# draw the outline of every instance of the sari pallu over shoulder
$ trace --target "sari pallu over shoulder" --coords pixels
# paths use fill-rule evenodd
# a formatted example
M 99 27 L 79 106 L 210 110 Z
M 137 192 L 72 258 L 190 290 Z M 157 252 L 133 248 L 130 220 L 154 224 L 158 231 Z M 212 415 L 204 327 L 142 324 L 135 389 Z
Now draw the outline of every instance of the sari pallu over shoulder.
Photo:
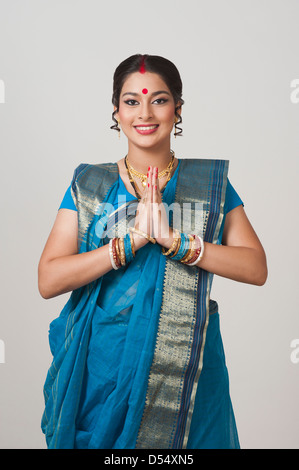
M 210 292 L 213 275 L 195 267 L 186 266 L 163 256 L 158 245 L 148 245 L 140 250 L 140 258 L 146 264 L 151 259 L 156 260 L 157 277 L 148 280 L 155 292 L 162 291 L 160 298 L 157 294 L 147 328 L 147 345 L 151 345 L 151 352 L 143 363 L 137 358 L 127 356 L 133 364 L 136 359 L 136 376 L 142 386 L 136 386 L 136 380 L 131 383 L 132 389 L 123 392 L 128 399 L 122 410 L 121 426 L 117 421 L 117 415 L 106 423 L 110 437 L 97 435 L 97 429 L 106 425 L 100 415 L 88 447 L 109 448 L 185 448 L 187 443 L 198 380 L 201 371 L 206 329 L 208 324 Z M 50 344 L 53 355 L 53 361 L 48 373 L 44 389 L 46 405 L 42 423 L 49 448 L 75 448 L 77 429 L 77 420 L 91 332 L 91 327 L 102 280 L 98 280 L 73 292 L 61 314 L 50 326 Z M 178 203 L 173 215 L 173 226 L 180 229 L 179 218 L 207 241 L 217 243 L 223 212 L 227 175 L 228 161 L 218 160 L 181 159 L 174 200 L 166 201 Z M 79 252 L 89 251 L 103 244 L 102 234 L 107 226 L 117 188 L 118 170 L 117 164 L 81 165 L 75 172 L 72 187 L 72 192 L 78 210 L 79 236 Z M 105 416 L 114 416 L 108 410 Z M 112 396 L 109 405 L 113 409 Z M 138 314 L 138 305 L 133 307 Z M 183 213 L 179 208 L 185 205 Z

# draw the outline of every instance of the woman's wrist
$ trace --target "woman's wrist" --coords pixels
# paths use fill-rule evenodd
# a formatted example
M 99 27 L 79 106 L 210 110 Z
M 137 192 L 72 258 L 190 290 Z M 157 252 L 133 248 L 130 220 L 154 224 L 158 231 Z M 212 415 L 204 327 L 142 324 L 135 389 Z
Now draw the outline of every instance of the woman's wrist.
M 150 242 L 144 237 L 135 232 L 132 232 L 132 235 L 134 243 L 135 250 L 137 250 L 141 248 L 146 245 L 146 244 Z
M 158 238 L 156 238 L 157 243 L 167 250 L 169 250 L 173 244 L 173 243 L 175 239 L 175 231 L 171 228 L 169 227 L 168 237 Z
M 171 230 L 171 236 L 166 240 L 164 242 L 162 246 L 162 253 L 170 258 L 174 260 L 179 261 L 186 265 L 193 266 L 197 265 L 201 260 L 204 253 L 204 244 L 203 240 L 200 236 L 193 234 L 189 234 L 181 232 L 180 233 L 177 229 Z

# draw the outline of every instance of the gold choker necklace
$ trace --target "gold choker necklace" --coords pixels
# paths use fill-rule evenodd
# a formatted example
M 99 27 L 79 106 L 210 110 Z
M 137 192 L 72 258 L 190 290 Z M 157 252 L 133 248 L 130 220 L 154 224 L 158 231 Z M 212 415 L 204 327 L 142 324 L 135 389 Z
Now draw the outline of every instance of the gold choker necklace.
M 135 170 L 129 162 L 126 155 L 125 159 L 126 165 L 129 172 L 136 177 L 141 180 L 141 183 L 144 188 L 146 187 L 147 175 L 146 175 Z M 160 179 L 166 175 L 167 174 L 169 175 L 171 172 L 173 167 L 174 159 L 175 154 L 174 153 L 172 149 L 171 152 L 171 159 L 168 165 L 165 169 L 158 173 L 158 178 Z
M 127 159 L 127 154 L 124 160 L 128 175 L 131 184 L 133 188 L 137 198 L 139 201 L 141 198 L 141 196 L 139 192 L 133 176 L 133 173 L 137 178 L 141 179 L 141 182 L 144 189 L 146 186 L 147 176 L 142 173 L 136 171 L 130 164 Z M 166 180 L 162 188 L 160 190 L 162 194 L 170 178 L 173 167 L 175 154 L 171 149 L 171 160 L 168 165 L 166 169 L 162 170 L 158 175 L 159 178 L 162 178 L 165 174 L 169 173 Z

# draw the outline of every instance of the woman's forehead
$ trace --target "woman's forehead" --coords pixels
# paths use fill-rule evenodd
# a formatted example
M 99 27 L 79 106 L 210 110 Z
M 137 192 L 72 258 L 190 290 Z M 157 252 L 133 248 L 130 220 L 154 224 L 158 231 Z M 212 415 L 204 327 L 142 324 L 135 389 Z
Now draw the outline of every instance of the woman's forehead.
M 169 92 L 170 91 L 161 76 L 155 73 L 150 72 L 146 72 L 142 74 L 138 72 L 134 72 L 128 76 L 123 85 L 122 89 L 122 93 L 129 92 L 135 92 L 146 94 L 151 91 L 158 89 L 164 90 Z

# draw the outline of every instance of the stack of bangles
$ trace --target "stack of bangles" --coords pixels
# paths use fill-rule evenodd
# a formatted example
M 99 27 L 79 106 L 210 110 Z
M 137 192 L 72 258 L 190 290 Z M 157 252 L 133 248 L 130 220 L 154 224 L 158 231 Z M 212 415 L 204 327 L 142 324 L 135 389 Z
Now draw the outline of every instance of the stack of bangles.
M 174 229 L 174 240 L 171 247 L 167 250 L 162 246 L 162 253 L 172 259 L 180 261 L 189 266 L 195 266 L 201 259 L 204 252 L 204 244 L 202 238 L 197 235 L 193 235 L 181 233 L 176 229 Z M 116 270 L 124 266 L 131 261 L 132 261 L 135 256 L 135 250 L 132 232 L 134 232 L 148 239 L 152 243 L 156 243 L 156 240 L 145 233 L 135 228 L 131 227 L 128 234 L 122 238 L 113 237 L 109 242 L 109 251 L 112 267 Z
M 125 237 L 121 238 L 113 237 L 109 242 L 109 251 L 112 267 L 116 270 L 124 266 L 128 263 L 132 261 L 135 256 L 135 249 L 133 236 L 132 231 L 148 239 L 151 243 L 156 243 L 156 240 L 144 232 L 137 229 L 133 227 L 130 227 L 129 232 Z
M 180 261 L 184 264 L 186 264 L 189 266 L 193 266 L 197 264 L 201 259 L 203 255 L 204 251 L 204 243 L 202 238 L 197 235 L 192 235 L 183 233 L 180 233 L 177 229 L 173 229 L 174 235 L 174 240 L 172 245 L 167 251 L 163 246 L 162 252 L 165 256 L 169 256 L 171 259 Z

